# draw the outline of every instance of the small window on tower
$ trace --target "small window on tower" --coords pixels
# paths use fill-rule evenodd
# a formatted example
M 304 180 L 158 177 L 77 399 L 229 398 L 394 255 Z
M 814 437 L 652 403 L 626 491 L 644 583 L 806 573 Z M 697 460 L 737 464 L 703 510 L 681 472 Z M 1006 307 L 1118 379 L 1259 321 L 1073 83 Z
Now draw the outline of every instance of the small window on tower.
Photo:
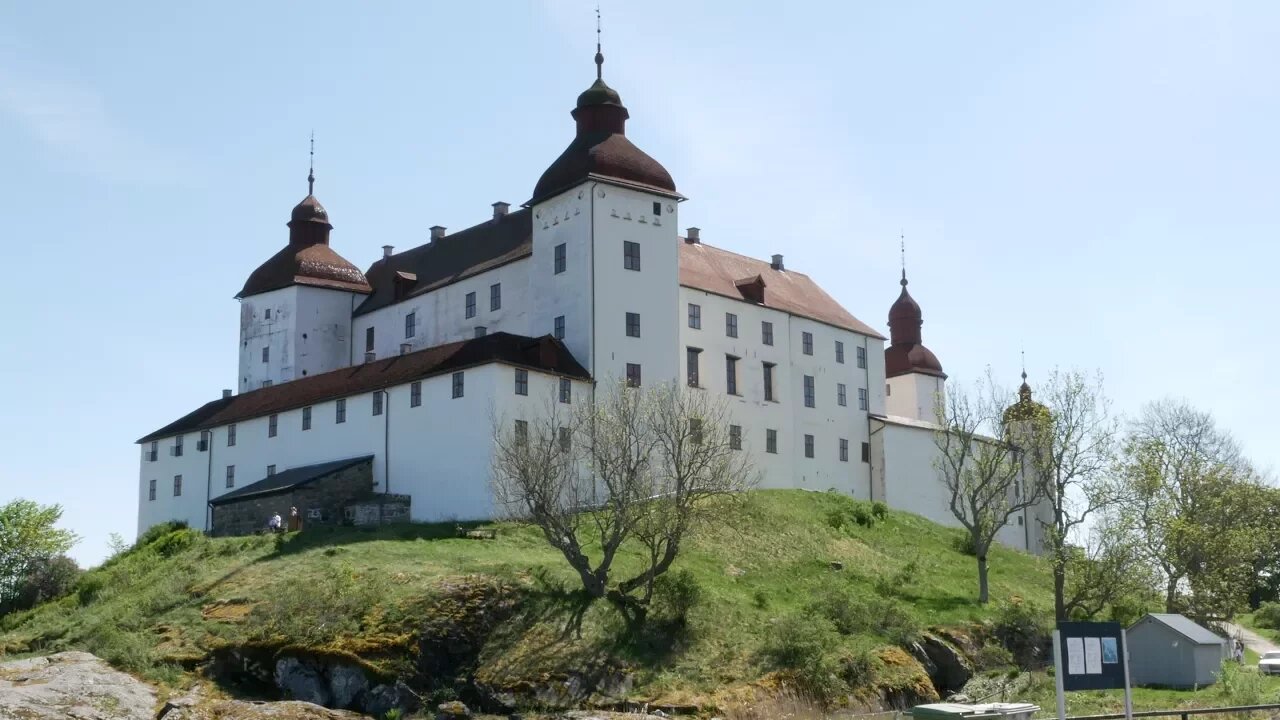
M 261 358 L 263 363 L 269 363 L 269 347 L 263 347 L 262 349 Z
M 661 215 L 661 202 L 655 202 L 652 205 L 653 209 L 653 213 L 656 217 Z
M 375 345 L 375 330 L 373 326 L 366 329 L 365 336 L 365 352 L 373 352 Z
M 270 320 L 271 318 L 271 308 L 270 310 L 269 308 L 265 310 L 265 319 Z

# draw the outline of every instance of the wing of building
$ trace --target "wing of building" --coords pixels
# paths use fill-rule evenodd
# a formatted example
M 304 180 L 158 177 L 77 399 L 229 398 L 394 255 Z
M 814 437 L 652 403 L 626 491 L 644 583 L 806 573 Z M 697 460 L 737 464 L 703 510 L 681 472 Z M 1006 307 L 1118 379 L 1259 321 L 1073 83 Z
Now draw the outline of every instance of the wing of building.
M 286 244 L 251 272 L 241 288 L 238 387 L 140 439 L 139 530 L 173 519 L 216 532 L 242 531 L 251 515 L 299 510 L 309 522 L 351 521 L 393 495 L 416 521 L 487 518 L 494 513 L 488 479 L 494 422 L 532 421 L 550 396 L 569 404 L 588 400 L 596 384 L 677 382 L 726 396 L 740 450 L 752 453 L 765 487 L 801 488 L 875 499 L 949 523 L 931 453 L 935 404 L 945 381 L 940 362 L 920 341 L 921 309 L 903 287 L 890 313 L 891 341 L 848 311 L 808 276 L 785 266 L 782 254 L 762 261 L 707 244 L 697 228 L 678 231 L 682 196 L 669 172 L 626 137 L 627 107 L 602 78 L 603 55 L 597 53 L 597 79 L 576 99 L 570 143 L 535 182 L 529 200 L 517 209 L 497 201 L 481 223 L 456 232 L 432 226 L 428 243 L 398 251 L 392 244 L 363 272 L 333 249 L 330 215 L 316 197 L 314 175 L 308 177 L 308 195 L 291 211 Z M 1010 526 L 1005 542 L 1035 551 L 1033 537 Z

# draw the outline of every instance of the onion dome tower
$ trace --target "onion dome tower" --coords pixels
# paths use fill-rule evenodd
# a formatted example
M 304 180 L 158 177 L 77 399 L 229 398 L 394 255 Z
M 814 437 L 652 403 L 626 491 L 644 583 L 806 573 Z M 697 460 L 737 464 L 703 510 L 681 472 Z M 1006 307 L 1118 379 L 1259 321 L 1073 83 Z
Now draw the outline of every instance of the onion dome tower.
M 1044 421 L 1050 419 L 1050 411 L 1046 406 L 1034 400 L 1032 396 L 1032 389 L 1027 381 L 1028 376 L 1024 367 L 1021 376 L 1022 382 L 1018 391 L 1018 400 L 1004 411 L 1003 417 L 1006 428 L 1012 427 L 1015 423 Z
M 887 385 L 886 404 L 889 414 L 930 422 L 937 421 L 939 411 L 943 406 L 946 376 L 936 355 L 922 344 L 921 330 L 923 319 L 920 306 L 909 293 L 904 263 L 900 283 L 901 293 L 889 310 L 890 344 L 885 351 L 885 366 Z

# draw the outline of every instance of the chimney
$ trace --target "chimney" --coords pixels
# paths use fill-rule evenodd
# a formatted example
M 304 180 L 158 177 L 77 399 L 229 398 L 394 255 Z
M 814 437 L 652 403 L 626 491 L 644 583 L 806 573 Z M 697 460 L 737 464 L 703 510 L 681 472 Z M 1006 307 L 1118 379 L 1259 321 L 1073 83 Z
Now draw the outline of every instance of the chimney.
M 446 228 L 439 225 L 430 227 L 430 237 L 433 242 L 444 237 L 446 233 Z
M 231 398 L 234 392 L 230 389 L 222 389 L 222 398 L 225 399 Z
M 508 214 L 510 204 L 506 202 L 500 201 L 492 204 L 493 210 L 493 220 L 497 221 Z
M 376 360 L 376 353 L 371 351 L 364 354 L 364 361 L 367 363 L 372 362 Z
M 772 255 L 771 267 L 775 270 L 781 271 L 785 269 L 783 261 L 783 255 L 779 254 Z
M 395 246 L 389 245 L 382 246 L 383 253 L 383 257 L 386 258 L 390 257 L 393 253 L 394 247 Z
M 686 231 L 686 242 L 690 244 L 700 244 L 700 229 L 696 227 L 689 227 Z
M 399 347 L 400 347 L 400 354 L 403 355 L 410 353 L 412 350 L 412 343 L 401 343 Z

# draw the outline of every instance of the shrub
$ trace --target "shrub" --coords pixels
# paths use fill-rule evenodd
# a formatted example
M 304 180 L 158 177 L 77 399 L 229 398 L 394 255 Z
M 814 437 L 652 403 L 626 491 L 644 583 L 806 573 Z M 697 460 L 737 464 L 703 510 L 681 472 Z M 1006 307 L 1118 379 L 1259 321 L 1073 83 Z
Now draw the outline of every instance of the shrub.
M 888 515 L 888 507 L 886 503 L 882 501 L 873 501 L 871 504 L 871 513 L 876 519 L 882 521 L 887 519 Z
M 993 629 L 994 634 L 1004 648 L 1009 651 L 1018 666 L 1027 669 L 1033 668 L 1044 655 L 1044 650 L 1050 645 L 1049 616 L 1034 605 L 1015 597 L 1001 603 L 997 606 Z
M 882 510 L 877 510 L 876 503 L 841 497 L 838 505 L 827 512 L 826 519 L 827 524 L 833 529 L 840 530 L 848 529 L 855 525 L 868 528 L 873 527 L 875 523 L 887 517 L 887 506 Z
M 356 631 L 381 598 L 386 596 L 386 580 L 378 573 L 357 573 L 348 563 L 325 566 L 323 577 L 307 581 L 305 591 L 301 591 L 294 580 L 285 580 L 272 589 L 268 600 L 255 608 L 252 615 L 259 638 L 282 637 L 294 643 L 320 645 Z
M 203 536 L 200 532 L 183 527 L 172 531 L 159 537 L 148 545 L 162 557 L 171 557 L 193 545 Z
M 842 670 L 840 664 L 830 658 L 829 653 L 838 641 L 837 633 L 829 620 L 819 616 L 790 615 L 776 621 L 770 628 L 761 649 L 761 653 L 769 664 L 776 669 L 790 670 L 794 673 L 797 681 L 804 689 L 818 697 L 825 699 L 833 698 L 845 690 L 845 684 L 841 678 Z
M 1280 603 L 1274 602 L 1263 602 L 1254 614 L 1254 621 L 1257 626 L 1265 628 L 1276 629 L 1280 629 Z
M 977 649 L 972 658 L 976 670 L 981 671 L 995 670 L 1009 668 L 1015 665 L 1014 657 L 1010 651 L 1000 645 L 992 643 L 988 643 Z
M 863 601 L 851 597 L 841 591 L 832 591 L 824 594 L 809 607 L 810 613 L 827 619 L 835 630 L 842 635 L 874 634 L 882 636 L 899 645 L 907 645 L 919 636 L 920 627 L 914 616 L 901 604 L 886 598 Z
M 976 551 L 972 536 L 967 532 L 954 538 L 953 543 L 953 548 L 960 553 L 969 556 L 976 557 Z
M 761 590 L 756 590 L 753 595 L 752 601 L 755 608 L 763 610 L 767 608 L 769 604 L 768 596 Z
M 75 561 L 63 555 L 50 558 L 39 558 L 31 562 L 15 583 L 9 599 L 0 603 L 0 615 L 30 609 L 37 605 L 63 596 L 70 592 L 82 572 Z
M 878 595 L 888 598 L 901 595 L 903 590 L 911 586 L 916 580 L 919 570 L 919 565 L 914 559 L 903 565 L 891 575 L 880 575 L 875 578 L 873 585 Z
M 655 580 L 654 595 L 651 606 L 651 612 L 656 619 L 679 626 L 686 626 L 688 614 L 701 600 L 702 589 L 693 573 L 686 570 L 661 575 Z
M 81 576 L 75 587 L 75 592 L 78 600 L 81 605 L 88 605 L 96 599 L 106 585 L 105 573 L 100 570 L 86 573 Z
M 1245 706 L 1262 704 L 1266 694 L 1265 683 L 1261 675 L 1255 669 L 1245 668 L 1233 661 L 1225 661 L 1218 674 L 1219 683 L 1217 692 L 1231 705 Z

